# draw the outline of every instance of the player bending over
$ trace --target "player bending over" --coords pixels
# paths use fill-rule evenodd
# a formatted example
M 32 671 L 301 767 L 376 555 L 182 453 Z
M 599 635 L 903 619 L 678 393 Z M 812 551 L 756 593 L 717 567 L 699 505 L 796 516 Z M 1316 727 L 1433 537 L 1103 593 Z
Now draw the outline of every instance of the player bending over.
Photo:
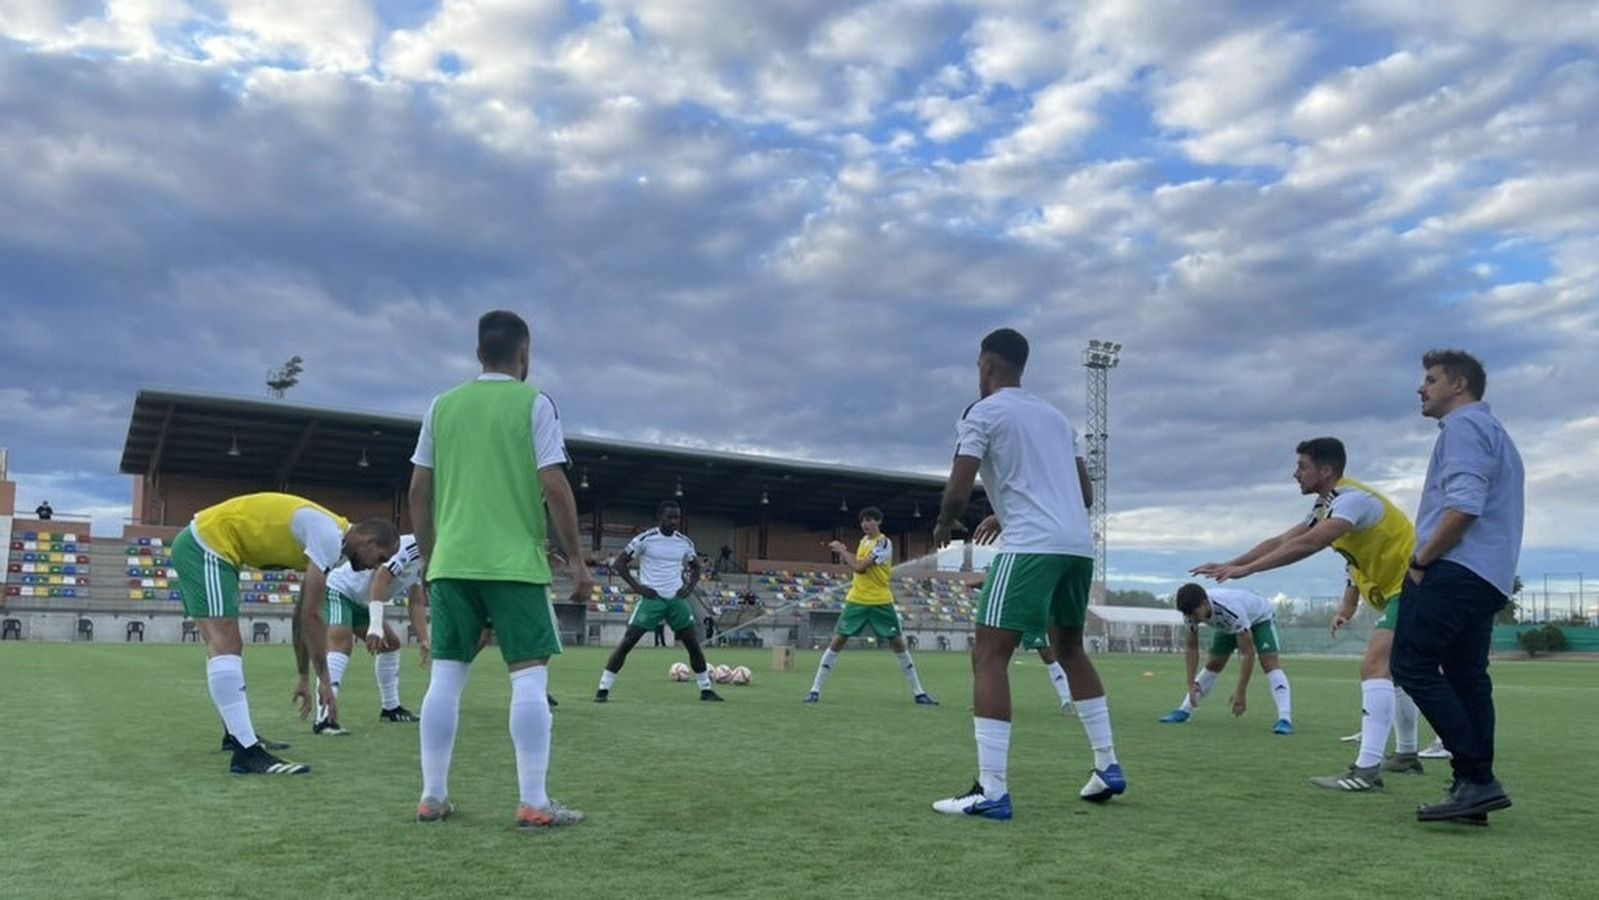
M 1257 656 L 1270 685 L 1278 716 L 1272 732 L 1279 735 L 1293 735 L 1290 688 L 1278 658 L 1279 648 L 1272 605 L 1264 598 L 1247 590 L 1216 588 L 1207 589 L 1189 582 L 1177 591 L 1176 605 L 1188 624 L 1185 654 L 1188 689 L 1179 707 L 1159 721 L 1169 724 L 1187 723 L 1197 706 L 1211 691 L 1235 650 L 1239 651 L 1241 666 L 1237 686 L 1232 699 L 1232 710 L 1235 716 L 1242 716 L 1246 710 L 1247 688 Z M 1213 637 L 1205 667 L 1198 672 L 1198 627 L 1201 623 L 1213 628 Z

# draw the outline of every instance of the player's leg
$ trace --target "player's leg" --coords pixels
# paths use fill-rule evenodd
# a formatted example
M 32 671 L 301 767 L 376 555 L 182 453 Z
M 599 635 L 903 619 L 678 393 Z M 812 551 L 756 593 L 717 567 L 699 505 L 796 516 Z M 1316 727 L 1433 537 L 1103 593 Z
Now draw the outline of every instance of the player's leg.
M 403 643 L 397 633 L 389 623 L 385 622 L 383 626 L 383 641 L 374 659 L 374 671 L 380 695 L 380 720 L 393 723 L 409 723 L 417 721 L 417 717 L 401 704 L 399 686 Z
M 1206 661 L 1197 674 L 1190 690 L 1185 691 L 1179 706 L 1171 713 L 1161 718 L 1160 722 L 1167 724 L 1179 724 L 1189 721 L 1196 707 L 1193 694 L 1198 693 L 1198 700 L 1202 702 L 1212 691 L 1238 643 L 1234 635 L 1218 631 L 1214 633 Z
M 689 657 L 691 670 L 695 673 L 701 701 L 710 702 L 721 702 L 725 699 L 713 689 L 711 675 L 696 625 L 694 612 L 688 600 L 683 598 L 676 598 L 667 604 L 665 624 L 672 629 L 677 640 L 682 643 Z
M 659 602 L 650 600 L 640 599 L 622 639 L 609 657 L 602 673 L 594 699 L 595 702 L 607 702 L 611 688 L 631 651 L 646 632 L 654 627 L 661 614 L 659 610 L 645 610 L 645 604 Z
M 437 821 L 447 817 L 454 809 L 449 803 L 448 779 L 459 718 L 460 700 L 487 624 L 488 616 L 472 582 L 454 579 L 440 579 L 429 584 L 430 600 L 432 655 L 429 686 L 420 709 L 420 749 L 423 789 L 417 815 L 419 821 Z
M 368 620 L 364 605 L 360 610 L 360 623 L 358 628 L 354 600 L 340 592 L 329 588 L 324 603 L 324 618 L 328 626 L 328 645 L 327 664 L 330 687 L 336 699 L 342 687 L 342 681 L 348 667 L 354 644 L 354 635 L 357 631 L 364 632 Z M 327 716 L 326 711 L 318 703 L 314 719 L 314 733 L 321 736 L 346 736 L 349 732 Z
M 1394 723 L 1395 705 L 1395 690 L 1390 671 L 1389 662 L 1394 632 L 1392 627 L 1384 628 L 1379 624 L 1370 637 L 1361 665 L 1362 714 L 1361 736 L 1356 760 L 1344 773 L 1312 779 L 1312 784 L 1325 789 L 1352 792 L 1364 792 L 1383 788 L 1381 768 L 1388 735 Z
M 207 651 L 207 684 L 215 708 L 234 744 L 229 769 L 236 774 L 303 774 L 310 768 L 279 759 L 265 749 L 255 732 L 248 703 L 242 656 L 242 636 L 237 618 L 238 571 L 232 565 L 204 548 L 187 527 L 177 536 L 172 547 L 172 566 L 177 570 L 185 612 L 194 619 Z
M 1082 642 L 1093 572 L 1092 558 L 1069 556 L 1050 557 L 1056 566 L 1049 610 L 1051 640 L 1071 682 L 1079 719 L 1094 755 L 1094 765 L 1087 782 L 1080 792 L 1080 798 L 1101 804 L 1126 791 L 1127 782 L 1114 749 L 1114 740 L 1105 688 Z
M 1254 625 L 1251 629 L 1257 651 L 1259 663 L 1269 685 L 1277 713 L 1277 718 L 1272 733 L 1280 735 L 1290 735 L 1294 733 L 1292 715 L 1291 692 L 1289 681 L 1280 664 L 1280 643 L 1274 619 Z
M 1022 646 L 1027 649 L 1036 651 L 1040 660 L 1045 666 L 1063 711 L 1069 715 L 1074 713 L 1069 679 L 1050 646 L 1049 638 L 1047 632 L 1040 634 L 1028 634 L 1023 637 Z
M 862 605 L 846 601 L 831 641 L 823 653 L 810 689 L 803 702 L 811 703 L 818 702 L 825 683 L 836 667 L 840 655 L 847 646 L 848 640 L 861 632 L 868 623 Z
M 892 603 L 872 607 L 869 616 L 870 626 L 879 639 L 886 639 L 902 670 L 915 703 L 919 705 L 938 705 L 937 701 L 923 688 L 915 664 L 903 635 L 901 618 Z
M 507 665 L 511 686 L 509 723 L 517 764 L 519 799 L 516 821 L 519 828 L 534 829 L 574 824 L 583 820 L 583 813 L 566 808 L 548 796 L 546 782 L 549 764 L 553 718 L 548 703 L 548 659 L 563 652 L 554 611 L 548 600 L 547 586 L 505 582 L 478 582 L 478 589 L 494 623 L 502 655 Z

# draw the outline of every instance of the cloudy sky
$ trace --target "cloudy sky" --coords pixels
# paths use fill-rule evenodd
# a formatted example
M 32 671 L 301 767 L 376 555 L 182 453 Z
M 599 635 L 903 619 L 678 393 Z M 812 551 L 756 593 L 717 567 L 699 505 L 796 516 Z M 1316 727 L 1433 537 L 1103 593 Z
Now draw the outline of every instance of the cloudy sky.
M 1307 507 L 1288 478 L 1299 438 L 1334 433 L 1349 444 L 1352 475 L 1375 482 L 1412 510 L 1435 427 L 1417 414 L 1420 351 L 1459 344 L 1485 359 L 1491 400 L 1528 459 L 1530 505 L 1523 574 L 1599 572 L 1599 384 L 1589 358 L 1599 341 L 1599 8 L 1587 0 L 1354 0 L 1304 3 L 978 0 L 442 0 L 0 0 L 0 431 L 24 505 L 123 516 L 131 489 L 115 472 L 135 388 L 147 384 L 262 396 L 262 373 L 294 352 L 308 361 L 294 400 L 417 414 L 432 394 L 471 373 L 474 316 L 494 306 L 521 310 L 535 326 L 535 374 L 574 431 L 935 472 L 947 465 L 954 418 L 975 395 L 975 341 L 990 327 L 1016 326 L 1034 342 L 1028 384 L 1080 419 L 1085 388 L 1079 349 L 1093 336 L 1126 344 L 1112 387 L 1112 586 L 1169 588 L 1185 566 L 1232 553 L 1292 522 Z M 1338 565 L 1324 558 L 1250 583 L 1264 592 L 1338 593 Z

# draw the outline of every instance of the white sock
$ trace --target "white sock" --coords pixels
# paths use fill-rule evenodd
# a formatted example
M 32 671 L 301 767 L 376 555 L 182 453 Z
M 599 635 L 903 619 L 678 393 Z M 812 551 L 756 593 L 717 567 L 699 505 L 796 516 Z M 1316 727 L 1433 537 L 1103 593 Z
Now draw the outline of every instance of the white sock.
M 1284 670 L 1278 669 L 1268 673 L 1267 678 L 1277 710 L 1278 719 L 1292 721 L 1291 702 L 1291 692 L 1288 679 Z
M 1419 711 L 1414 701 L 1406 692 L 1396 687 L 1395 692 L 1394 732 L 1395 736 L 1395 754 L 1413 754 L 1418 752 L 1419 740 Z
M 840 654 L 829 647 L 823 654 L 811 688 L 812 692 L 820 693 L 828 677 L 832 673 Z
M 1210 693 L 1219 677 L 1219 673 L 1206 668 L 1200 670 L 1195 679 L 1196 684 L 1201 701 Z M 1190 694 L 1186 690 L 1179 708 L 1184 711 L 1191 712 L 1194 707 Z
M 207 677 L 209 689 L 214 704 L 228 731 L 241 747 L 249 748 L 258 742 L 251 719 L 245 687 L 242 657 L 237 655 L 221 655 L 207 659 Z
M 448 799 L 448 777 L 459 715 L 460 700 L 470 671 L 468 663 L 451 660 L 432 660 L 429 686 L 420 709 L 420 728 L 421 762 L 423 777 L 423 796 L 441 801 Z
M 898 661 L 914 697 L 925 692 L 920 682 L 918 673 L 909 651 L 897 654 Z
M 976 740 L 978 751 L 979 783 L 988 799 L 997 799 L 1008 793 L 1007 775 L 1009 742 L 1012 727 L 1011 722 L 978 717 L 974 719 Z
M 329 679 L 332 691 L 336 700 L 341 687 L 343 678 L 349 664 L 350 658 L 348 654 L 336 651 L 330 651 L 327 655 L 327 664 Z
M 375 658 L 374 669 L 380 695 L 381 707 L 386 710 L 400 706 L 399 691 L 399 683 L 401 664 L 400 651 L 379 653 Z
M 510 729 L 516 755 L 520 802 L 541 809 L 550 805 L 546 791 L 546 775 L 549 763 L 552 723 L 552 715 L 547 701 L 548 675 L 547 667 L 540 665 L 511 673 Z
M 1114 752 L 1112 730 L 1108 709 L 1108 699 L 1104 696 L 1080 701 L 1076 704 L 1078 715 L 1095 755 L 1095 768 L 1104 769 L 1117 763 L 1117 758 Z
M 1048 673 L 1057 692 L 1060 701 L 1063 706 L 1070 704 L 1072 700 L 1068 678 L 1061 664 L 1057 661 L 1048 665 Z
M 600 679 L 599 686 L 599 690 L 610 690 L 618 674 L 607 670 L 602 670 L 602 674 Z
M 712 690 L 712 679 L 709 667 L 708 665 L 706 670 L 696 673 L 695 672 L 697 684 L 700 690 Z
M 1362 736 L 1356 766 L 1364 768 L 1375 766 L 1381 763 L 1389 731 L 1394 721 L 1395 693 L 1393 682 L 1387 679 L 1367 679 L 1362 682 L 1363 703 Z

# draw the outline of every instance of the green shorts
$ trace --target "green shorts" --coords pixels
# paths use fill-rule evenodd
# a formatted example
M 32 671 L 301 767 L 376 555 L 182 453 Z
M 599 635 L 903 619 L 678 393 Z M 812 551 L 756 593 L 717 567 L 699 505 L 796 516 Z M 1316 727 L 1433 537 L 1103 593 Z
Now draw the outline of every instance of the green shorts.
M 1281 651 L 1274 620 L 1268 620 L 1251 626 L 1250 631 L 1253 637 L 1257 655 L 1277 654 Z M 1211 644 L 1210 653 L 1213 657 L 1228 657 L 1238 648 L 1238 639 L 1236 634 L 1216 630 Z
M 192 527 L 186 527 L 174 540 L 171 549 L 171 565 L 178 573 L 183 606 L 186 614 L 192 618 L 238 618 L 239 571 L 235 566 L 203 547 L 192 532 Z
M 1023 635 L 1022 642 L 1023 648 L 1027 650 L 1043 650 L 1048 649 L 1052 646 L 1047 632 L 1030 632 Z
M 370 616 L 367 606 L 340 592 L 330 588 L 327 593 L 324 609 L 325 624 L 329 627 L 341 626 L 350 628 L 356 635 L 363 635 L 368 631 L 370 624 Z
M 432 656 L 436 659 L 469 662 L 475 658 L 484 628 L 492 621 L 496 639 L 506 664 L 511 664 L 561 654 L 562 648 L 555 612 L 548 599 L 547 586 L 522 582 L 455 579 L 440 579 L 429 583 L 432 626 L 431 634 Z
M 1375 627 L 1379 629 L 1383 629 L 1392 631 L 1396 629 L 1399 615 L 1400 598 L 1396 597 L 1387 602 L 1382 612 L 1382 616 Z
M 641 598 L 637 603 L 633 613 L 628 622 L 629 627 L 636 627 L 646 631 L 652 631 L 664 621 L 674 632 L 684 632 L 694 627 L 696 620 L 692 606 L 686 598 Z
M 887 639 L 899 636 L 902 632 L 902 623 L 893 603 L 863 604 L 846 601 L 835 630 L 836 634 L 847 637 L 854 637 L 869 627 L 877 637 Z
M 978 625 L 1024 633 L 1047 634 L 1050 625 L 1079 629 L 1084 626 L 1093 574 L 1092 558 L 1061 554 L 998 553 L 990 565 L 975 615 Z

